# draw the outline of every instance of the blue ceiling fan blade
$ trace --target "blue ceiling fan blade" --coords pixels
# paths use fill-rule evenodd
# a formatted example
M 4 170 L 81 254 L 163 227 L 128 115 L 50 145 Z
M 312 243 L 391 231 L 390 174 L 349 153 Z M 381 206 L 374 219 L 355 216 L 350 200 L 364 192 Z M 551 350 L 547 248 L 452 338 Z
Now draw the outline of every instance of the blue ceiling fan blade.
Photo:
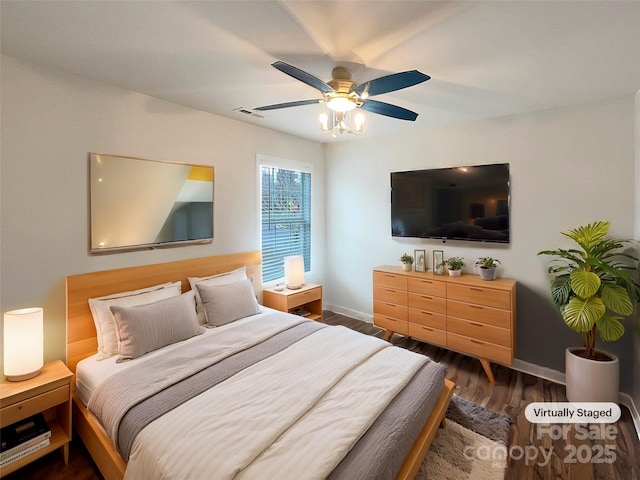
M 314 76 L 298 68 L 281 61 L 277 61 L 271 65 L 286 74 L 324 93 L 330 93 L 336 91 L 331 86 Z
M 253 110 L 261 111 L 278 109 L 292 107 L 305 105 L 316 104 L 320 103 L 322 101 L 319 99 L 312 100 L 305 100 L 289 102 L 258 107 Z
M 418 116 L 418 114 L 405 108 L 383 102 L 372 100 L 366 100 L 360 108 L 370 112 L 394 118 L 404 120 L 415 121 Z
M 378 95 L 410 87 L 429 80 L 431 77 L 416 70 L 412 70 L 388 75 L 364 82 L 351 90 L 361 96 L 366 89 L 369 96 Z

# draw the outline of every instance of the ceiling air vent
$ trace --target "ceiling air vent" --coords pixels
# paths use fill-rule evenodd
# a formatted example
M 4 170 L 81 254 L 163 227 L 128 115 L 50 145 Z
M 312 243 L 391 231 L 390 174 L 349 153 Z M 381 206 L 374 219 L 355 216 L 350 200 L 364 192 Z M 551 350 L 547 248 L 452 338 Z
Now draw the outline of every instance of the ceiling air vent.
M 258 118 L 264 118 L 264 116 L 249 109 L 243 107 L 239 107 L 232 110 L 234 111 L 245 115 L 249 115 Z

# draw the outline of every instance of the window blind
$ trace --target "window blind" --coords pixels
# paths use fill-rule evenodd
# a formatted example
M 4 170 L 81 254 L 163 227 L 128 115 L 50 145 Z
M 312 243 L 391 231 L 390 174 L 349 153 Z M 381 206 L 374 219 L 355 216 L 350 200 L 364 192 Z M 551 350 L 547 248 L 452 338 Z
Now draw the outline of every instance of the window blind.
M 261 183 L 262 276 L 264 282 L 275 280 L 284 277 L 284 257 L 291 255 L 303 255 L 306 273 L 310 270 L 311 220 L 311 172 L 290 168 L 283 168 L 277 165 L 260 163 Z

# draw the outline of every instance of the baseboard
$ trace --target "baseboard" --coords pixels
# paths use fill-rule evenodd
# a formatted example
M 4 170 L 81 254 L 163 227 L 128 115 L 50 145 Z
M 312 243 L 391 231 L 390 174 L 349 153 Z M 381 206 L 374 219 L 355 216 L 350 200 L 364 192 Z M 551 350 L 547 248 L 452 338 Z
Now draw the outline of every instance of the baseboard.
M 564 385 L 566 384 L 564 373 L 553 369 L 524 361 L 523 360 L 515 359 L 513 364 L 510 368 L 556 383 Z M 625 393 L 619 392 L 619 403 L 623 405 L 629 409 L 636 431 L 639 441 L 640 439 L 640 413 L 632 397 Z M 373 324 L 373 317 L 372 315 L 330 304 L 325 304 L 323 309 Z
M 335 305 L 325 303 L 323 306 L 323 309 L 342 315 L 357 319 L 368 323 L 373 324 L 373 317 L 371 314 L 367 314 L 354 310 L 345 308 Z
M 640 441 L 640 414 L 636 405 L 632 397 L 626 393 L 620 392 L 620 403 L 627 407 L 631 414 L 638 438 Z
M 513 365 L 509 368 L 525 373 L 556 383 L 565 385 L 566 383 L 564 373 L 550 368 L 537 365 L 515 358 Z

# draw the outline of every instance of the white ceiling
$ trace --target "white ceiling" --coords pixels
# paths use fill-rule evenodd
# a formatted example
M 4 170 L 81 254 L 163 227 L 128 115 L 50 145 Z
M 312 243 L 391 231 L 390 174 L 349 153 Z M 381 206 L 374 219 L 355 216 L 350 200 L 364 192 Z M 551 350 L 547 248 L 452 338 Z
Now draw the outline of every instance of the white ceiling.
M 318 104 L 261 112 L 263 119 L 233 111 L 241 107 L 249 109 L 268 104 L 319 98 L 321 93 L 269 66 L 279 59 L 328 82 L 335 65 L 349 66 L 357 83 L 396 72 L 417 69 L 433 78 L 414 87 L 374 97 L 381 101 L 395 104 L 420 113 L 416 122 L 397 120 L 367 112 L 364 137 L 409 129 L 475 120 L 590 102 L 636 93 L 640 88 L 640 1 L 474 1 L 470 2 L 400 1 L 21 1 L 1 0 L 0 46 L 4 54 L 70 72 L 183 105 L 322 142 L 353 139 L 349 134 L 332 138 L 319 132 L 318 116 L 327 106 Z

